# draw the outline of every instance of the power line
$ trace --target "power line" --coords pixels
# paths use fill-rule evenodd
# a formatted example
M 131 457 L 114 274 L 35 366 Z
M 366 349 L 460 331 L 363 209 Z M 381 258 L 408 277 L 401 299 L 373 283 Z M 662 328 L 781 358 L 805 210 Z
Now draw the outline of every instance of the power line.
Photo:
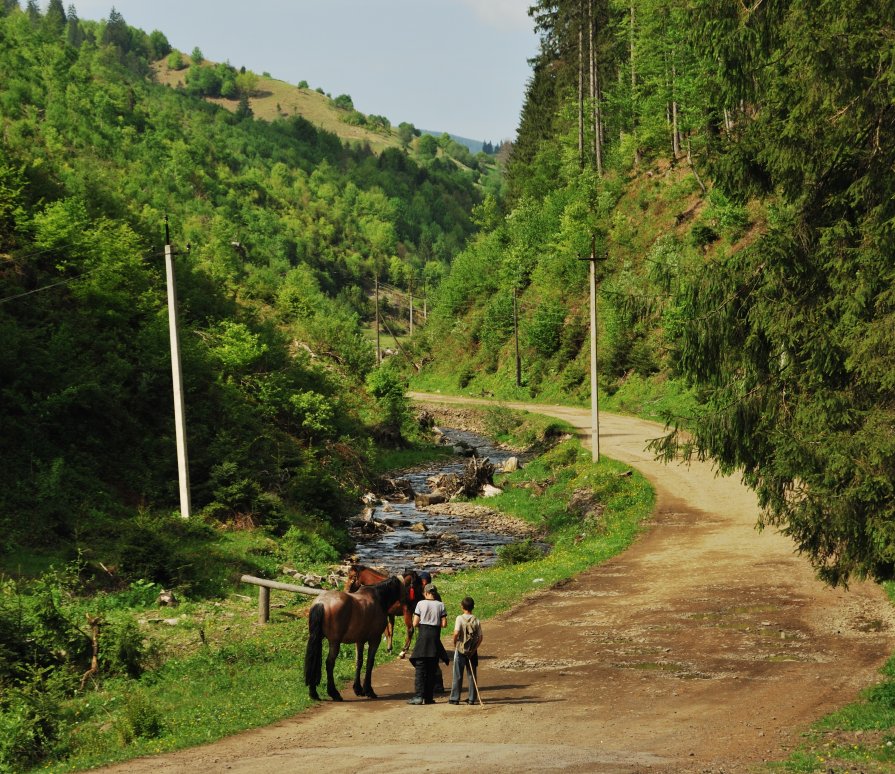
M 41 292 L 77 282 L 94 274 L 105 268 L 105 266 L 97 266 L 95 268 L 82 272 L 76 276 L 11 296 L 0 298 L 0 304 L 4 304 L 8 302 L 26 297 Z M 43 250 L 24 254 L 15 254 L 15 261 L 25 260 L 61 250 L 66 247 L 72 247 L 77 246 L 74 242 L 67 245 L 57 246 Z M 154 256 L 158 254 L 153 251 L 149 254 Z
M 83 273 L 75 277 L 64 280 L 15 295 L 3 298 L 0 298 L 0 304 L 2 304 L 34 294 L 55 288 L 63 285 L 67 285 L 81 280 L 100 270 L 101 266 L 94 269 Z

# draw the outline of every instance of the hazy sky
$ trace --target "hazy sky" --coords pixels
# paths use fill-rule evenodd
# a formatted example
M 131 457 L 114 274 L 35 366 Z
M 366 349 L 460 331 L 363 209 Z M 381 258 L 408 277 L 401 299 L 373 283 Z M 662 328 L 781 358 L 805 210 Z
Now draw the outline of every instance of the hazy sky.
M 537 39 L 526 11 L 532 0 L 255 0 L 246 3 L 229 0 L 63 0 L 66 8 L 73 3 L 80 19 L 106 19 L 113 5 L 129 24 L 149 32 L 161 29 L 173 47 L 189 54 L 197 45 L 208 60 L 223 61 L 296 84 L 302 79 L 332 95 L 349 94 L 359 111 L 387 116 L 394 126 L 405 120 L 420 128 L 496 143 L 516 135 L 525 88 L 531 73 L 528 61 L 537 52 Z

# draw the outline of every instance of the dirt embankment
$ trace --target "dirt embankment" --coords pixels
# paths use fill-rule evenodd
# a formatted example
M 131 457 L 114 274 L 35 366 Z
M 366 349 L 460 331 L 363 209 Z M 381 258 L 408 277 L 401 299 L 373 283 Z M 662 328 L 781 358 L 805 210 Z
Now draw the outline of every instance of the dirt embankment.
M 657 508 L 650 528 L 629 551 L 559 587 L 540 591 L 512 611 L 487 622 L 479 682 L 485 706 L 407 706 L 414 678 L 406 661 L 392 662 L 373 673 L 379 701 L 349 698 L 342 704 L 324 703 L 301 716 L 204 747 L 132 762 L 108 770 L 130 774 L 204 771 L 270 774 L 286 771 L 371 772 L 453 772 L 468 765 L 487 772 L 549 771 L 584 772 L 748 772 L 786 756 L 808 724 L 849 701 L 877 678 L 878 670 L 895 645 L 893 612 L 878 586 L 856 584 L 849 592 L 822 587 L 787 539 L 769 532 L 755 532 L 757 508 L 753 495 L 733 479 L 716 477 L 709 465 L 661 465 L 643 448 L 662 428 L 633 418 L 601 416 L 601 451 L 641 470 L 657 489 Z M 519 405 L 587 428 L 591 422 L 587 410 Z

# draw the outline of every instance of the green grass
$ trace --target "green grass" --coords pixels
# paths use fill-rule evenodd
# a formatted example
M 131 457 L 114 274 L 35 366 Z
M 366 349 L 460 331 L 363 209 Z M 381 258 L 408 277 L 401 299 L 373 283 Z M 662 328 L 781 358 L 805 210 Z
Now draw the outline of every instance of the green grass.
M 310 604 L 307 597 L 274 591 L 271 623 L 262 626 L 256 622 L 257 589 L 241 585 L 225 599 L 190 602 L 168 609 L 144 608 L 134 613 L 158 662 L 138 680 L 110 679 L 67 702 L 63 709 L 71 723 L 67 760 L 39 767 L 42 772 L 67 772 L 209 742 L 240 730 L 265 725 L 299 712 L 311 706 L 302 678 L 307 626 L 301 612 Z M 595 465 L 576 439 L 569 439 L 501 482 L 508 491 L 486 503 L 552 531 L 547 538 L 553 547 L 549 555 L 535 561 L 439 576 L 438 586 L 449 610 L 459 610 L 459 600 L 468 594 L 476 598 L 476 612 L 485 619 L 507 609 L 532 592 L 573 575 L 616 554 L 631 544 L 653 507 L 653 493 L 645 479 L 607 458 Z M 565 505 L 571 493 L 584 487 L 594 492 L 605 509 L 599 522 L 569 514 Z M 268 561 L 266 542 L 239 532 L 221 539 L 234 556 L 239 550 Z M 345 684 L 353 677 L 353 649 L 346 645 L 337 664 L 337 678 Z M 528 488 L 534 483 L 547 488 L 538 496 Z M 392 659 L 380 650 L 379 663 Z

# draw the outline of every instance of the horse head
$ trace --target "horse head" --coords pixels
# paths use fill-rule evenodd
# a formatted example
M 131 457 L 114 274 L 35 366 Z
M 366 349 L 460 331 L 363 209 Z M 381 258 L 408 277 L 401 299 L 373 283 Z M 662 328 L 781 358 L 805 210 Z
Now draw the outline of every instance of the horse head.
M 401 600 L 409 603 L 411 607 L 415 607 L 415 604 L 423 599 L 423 585 L 416 570 L 409 569 L 405 569 L 402 574 L 402 578 L 406 591 L 405 598 Z
M 349 593 L 357 591 L 357 590 L 361 585 L 359 578 L 359 569 L 358 565 L 351 565 L 348 570 L 344 590 Z

